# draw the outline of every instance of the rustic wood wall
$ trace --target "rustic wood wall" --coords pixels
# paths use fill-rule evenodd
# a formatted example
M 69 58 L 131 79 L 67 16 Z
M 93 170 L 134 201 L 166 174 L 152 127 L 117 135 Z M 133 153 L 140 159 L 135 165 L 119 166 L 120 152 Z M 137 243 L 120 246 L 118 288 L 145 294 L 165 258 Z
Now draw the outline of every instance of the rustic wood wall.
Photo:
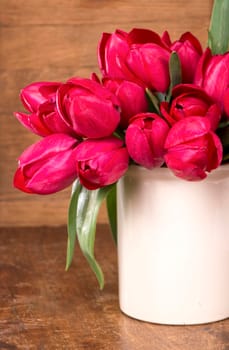
M 183 32 L 190 30 L 201 39 L 202 45 L 206 42 L 208 25 L 212 3 L 212 0 L 194 0 L 190 1 L 182 0 L 60 0 L 0 0 L 0 82 L 1 86 L 0 115 L 1 120 L 0 135 L 0 226 L 31 225 L 58 225 L 66 222 L 69 194 L 69 189 L 54 195 L 46 196 L 27 195 L 17 190 L 12 187 L 12 180 L 16 165 L 16 159 L 25 147 L 36 141 L 38 138 L 23 128 L 13 116 L 13 111 L 23 111 L 18 97 L 19 91 L 22 87 L 34 81 L 49 80 L 63 81 L 72 76 L 77 75 L 88 78 L 92 71 L 98 72 L 97 65 L 96 51 L 97 43 L 103 31 L 114 31 L 117 27 L 128 31 L 134 27 L 146 27 L 162 33 L 165 29 L 169 30 L 174 40 Z M 107 221 L 104 207 L 100 214 L 100 221 Z

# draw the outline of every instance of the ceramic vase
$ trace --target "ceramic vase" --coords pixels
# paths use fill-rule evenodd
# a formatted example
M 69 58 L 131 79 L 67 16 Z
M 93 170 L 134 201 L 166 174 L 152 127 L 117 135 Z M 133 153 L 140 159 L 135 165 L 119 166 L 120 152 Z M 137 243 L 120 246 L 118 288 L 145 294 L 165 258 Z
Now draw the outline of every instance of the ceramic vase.
M 229 163 L 211 172 L 206 179 L 196 182 L 190 182 L 177 178 L 166 168 L 159 168 L 150 170 L 134 165 L 130 167 L 127 173 L 117 184 L 118 236 L 119 297 L 121 311 L 134 318 L 155 323 L 176 325 L 209 323 L 229 317 Z

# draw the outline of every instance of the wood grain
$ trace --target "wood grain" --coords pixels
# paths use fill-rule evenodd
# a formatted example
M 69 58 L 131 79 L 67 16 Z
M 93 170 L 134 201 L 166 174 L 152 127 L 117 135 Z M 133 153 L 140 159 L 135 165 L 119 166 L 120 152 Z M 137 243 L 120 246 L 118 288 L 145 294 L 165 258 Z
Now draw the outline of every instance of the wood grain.
M 64 81 L 73 76 L 89 77 L 92 71 L 98 72 L 96 52 L 98 40 L 100 39 L 102 32 L 110 32 L 118 28 L 129 30 L 135 27 L 141 27 L 150 28 L 161 33 L 167 28 L 175 40 L 182 33 L 189 30 L 196 34 L 204 46 L 207 39 L 207 31 L 212 4 L 212 0 L 193 0 L 188 2 L 184 0 L 166 0 L 162 1 L 152 0 L 67 0 L 30 0 L 0 0 L 0 86 L 1 90 L 0 111 L 1 126 L 0 131 L 0 226 L 47 225 L 57 225 L 65 223 L 69 196 L 69 189 L 56 195 L 48 197 L 37 196 L 31 197 L 12 188 L 12 178 L 17 165 L 17 158 L 26 147 L 37 140 L 37 136 L 31 134 L 20 125 L 13 116 L 13 111 L 23 111 L 18 95 L 21 88 L 32 82 L 45 80 Z M 106 222 L 107 217 L 103 206 L 100 217 L 100 222 Z
M 120 312 L 118 302 L 117 269 L 116 251 L 108 227 L 99 225 L 97 232 L 96 247 L 96 254 L 105 274 L 105 287 L 103 291 L 99 290 L 95 279 L 84 258 L 77 248 L 73 264 L 68 272 L 64 272 L 66 243 L 66 227 L 52 228 L 43 227 L 39 228 L 5 228 L 0 230 L 0 286 L 0 349 L 23 350 L 37 349 L 44 350 L 144 350 L 229 350 L 229 320 L 197 326 L 165 326 L 141 322 L 130 318 Z

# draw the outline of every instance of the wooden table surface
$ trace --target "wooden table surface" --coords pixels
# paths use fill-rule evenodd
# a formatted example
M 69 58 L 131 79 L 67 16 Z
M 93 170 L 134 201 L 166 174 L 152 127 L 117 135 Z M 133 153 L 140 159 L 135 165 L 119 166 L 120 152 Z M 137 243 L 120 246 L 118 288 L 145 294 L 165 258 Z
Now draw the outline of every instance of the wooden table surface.
M 107 226 L 100 225 L 97 230 L 96 247 L 97 257 L 105 273 L 105 287 L 103 291 L 99 290 L 96 281 L 79 249 L 76 249 L 75 259 L 69 271 L 65 273 L 66 227 L 50 228 L 45 227 L 37 228 L 1 228 L 0 233 L 0 350 L 33 349 L 57 349 L 128 350 L 229 350 L 229 320 L 198 326 L 166 326 L 146 323 L 129 318 L 120 312 L 118 302 L 116 249 Z

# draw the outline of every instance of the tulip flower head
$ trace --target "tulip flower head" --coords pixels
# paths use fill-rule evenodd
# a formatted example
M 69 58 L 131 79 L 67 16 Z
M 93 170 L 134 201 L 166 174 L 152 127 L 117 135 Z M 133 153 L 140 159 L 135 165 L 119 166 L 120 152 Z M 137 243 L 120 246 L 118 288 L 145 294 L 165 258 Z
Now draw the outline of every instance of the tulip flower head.
M 188 117 L 181 120 L 172 127 L 169 132 L 165 143 L 165 147 L 167 151 L 165 155 L 165 160 L 168 168 L 172 170 L 176 176 L 186 180 L 193 181 L 204 179 L 207 175 L 207 172 L 210 172 L 218 167 L 222 160 L 222 145 L 219 138 L 211 129 L 211 124 L 207 118 L 199 117 Z
M 129 162 L 129 156 L 126 148 L 121 140 L 115 137 L 110 137 L 97 140 L 87 140 L 83 142 L 78 146 L 76 154 L 76 169 L 82 184 L 87 188 L 91 190 L 106 186 L 114 183 L 127 171 Z

